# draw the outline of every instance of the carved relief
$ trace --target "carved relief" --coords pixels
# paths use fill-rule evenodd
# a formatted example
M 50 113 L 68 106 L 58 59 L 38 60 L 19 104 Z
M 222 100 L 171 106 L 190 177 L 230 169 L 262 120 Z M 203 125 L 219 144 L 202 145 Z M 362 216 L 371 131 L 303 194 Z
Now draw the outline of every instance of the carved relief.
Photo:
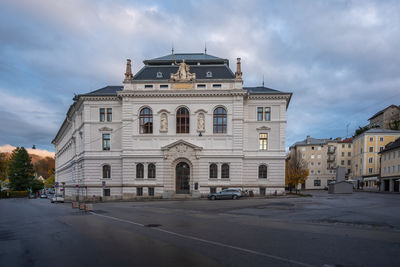
M 185 60 L 183 60 L 182 63 L 179 63 L 179 68 L 176 74 L 172 73 L 171 74 L 171 80 L 176 81 L 192 81 L 196 79 L 196 75 L 194 73 L 190 73 L 190 67 L 185 62 Z
M 173 143 L 162 148 L 164 159 L 172 158 L 173 159 L 184 157 L 190 159 L 199 159 L 200 157 L 202 148 L 182 140 L 180 140 Z
M 205 130 L 205 120 L 204 115 L 203 113 L 199 113 L 198 116 L 197 127 L 197 131 L 200 132 L 204 132 Z
M 160 117 L 160 132 L 168 132 L 168 120 L 167 115 L 166 113 L 162 113 Z

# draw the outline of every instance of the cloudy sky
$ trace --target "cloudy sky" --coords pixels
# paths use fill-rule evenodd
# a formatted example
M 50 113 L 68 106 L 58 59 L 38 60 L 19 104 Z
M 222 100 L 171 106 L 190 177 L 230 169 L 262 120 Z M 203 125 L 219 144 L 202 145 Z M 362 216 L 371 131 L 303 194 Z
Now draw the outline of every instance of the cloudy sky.
M 288 111 L 287 146 L 310 135 L 317 138 L 345 137 L 348 130 L 350 136 L 358 126 L 367 124 L 367 119 L 379 110 L 391 104 L 400 104 L 400 1 L 201 1 L 83 1 L 1 0 L 0 8 L 0 145 L 27 146 L 34 144 L 39 148 L 54 151 L 51 142 L 62 122 L 75 94 L 85 93 L 109 85 L 121 85 L 126 58 L 132 58 L 135 73 L 142 67 L 142 60 L 170 54 L 172 42 L 176 52 L 203 52 L 206 41 L 209 54 L 229 59 L 233 67 L 236 57 L 242 57 L 242 68 L 245 86 L 261 86 L 263 74 L 266 86 L 283 91 L 294 92 Z

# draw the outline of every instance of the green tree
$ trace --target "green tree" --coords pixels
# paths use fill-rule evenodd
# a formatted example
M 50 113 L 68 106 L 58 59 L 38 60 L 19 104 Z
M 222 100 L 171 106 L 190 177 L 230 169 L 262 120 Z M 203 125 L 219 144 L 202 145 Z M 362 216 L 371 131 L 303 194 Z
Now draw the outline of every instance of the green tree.
M 48 188 L 54 188 L 55 178 L 54 173 L 52 173 L 49 171 L 50 174 L 49 178 L 46 179 L 45 183 L 45 187 Z
M 359 127 L 360 128 L 356 129 L 355 134 L 354 133 L 353 138 L 357 136 L 370 129 L 368 125 L 363 127 L 359 126 Z
M 30 188 L 31 188 L 33 193 L 35 193 L 44 188 L 44 184 L 39 180 L 37 179 L 33 179 L 30 184 Z
M 10 189 L 15 190 L 21 191 L 30 189 L 31 186 L 34 179 L 34 171 L 33 166 L 31 162 L 31 159 L 28 154 L 24 147 L 17 147 L 12 153 L 9 164 L 8 172 L 10 181 Z

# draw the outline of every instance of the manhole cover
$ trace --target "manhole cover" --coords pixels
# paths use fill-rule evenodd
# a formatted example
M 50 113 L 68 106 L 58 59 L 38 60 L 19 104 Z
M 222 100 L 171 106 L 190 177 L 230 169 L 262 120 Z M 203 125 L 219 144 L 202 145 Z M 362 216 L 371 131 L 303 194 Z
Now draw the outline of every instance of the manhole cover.
M 149 224 L 145 225 L 145 227 L 159 227 L 162 225 L 160 224 Z

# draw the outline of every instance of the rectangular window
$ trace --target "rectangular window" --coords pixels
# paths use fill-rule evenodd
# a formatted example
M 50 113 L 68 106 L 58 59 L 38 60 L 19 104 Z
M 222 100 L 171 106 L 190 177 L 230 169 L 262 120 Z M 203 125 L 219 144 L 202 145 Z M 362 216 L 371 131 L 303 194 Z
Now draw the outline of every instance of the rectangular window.
M 313 155 L 311 155 L 311 159 L 314 159 L 316 157 Z
M 351 152 L 348 152 L 348 156 L 350 157 L 351 156 Z
M 145 85 L 145 88 L 153 88 L 153 85 Z
M 373 147 L 369 147 L 369 152 L 373 152 Z
M 103 145 L 103 150 L 110 150 L 110 134 L 103 134 L 102 137 L 103 143 L 102 141 Z
M 372 174 L 373 170 L 373 168 L 369 168 L 368 171 L 369 174 Z
M 383 142 L 384 141 L 384 137 L 380 137 L 380 141 Z
M 393 152 L 393 159 L 395 159 L 395 152 Z
M 263 119 L 263 109 L 262 107 L 258 107 L 257 110 L 257 121 L 262 121 Z
M 318 174 L 320 174 L 320 172 L 322 171 L 318 170 Z
M 388 170 L 387 168 L 388 171 L 388 174 L 390 174 L 390 166 L 388 166 Z
M 345 148 L 345 144 L 342 144 L 342 148 Z
M 206 88 L 206 84 L 199 84 L 198 83 L 197 88 Z
M 321 164 L 321 162 L 318 162 L 318 166 L 322 165 Z
M 154 196 L 154 187 L 149 187 L 148 190 L 148 195 L 150 196 Z
M 304 151 L 305 151 L 305 147 L 302 147 L 301 150 Z
M 211 194 L 216 193 L 216 187 L 210 187 L 210 192 Z
M 137 187 L 137 196 L 143 196 L 143 188 L 141 187 Z
M 392 166 L 392 173 L 396 172 L 395 171 L 395 166 Z
M 160 88 L 168 88 L 168 85 L 163 85 L 165 84 L 161 85 L 160 84 Z
M 311 166 L 314 166 L 314 162 L 311 162 Z
M 314 180 L 314 186 L 321 186 L 321 180 Z
M 351 144 L 348 144 L 348 148 L 351 148 Z
M 266 107 L 265 110 L 265 121 L 269 121 L 271 120 L 271 116 L 270 118 L 271 114 L 271 110 L 270 107 Z
M 384 167 L 383 170 L 383 174 L 387 173 L 386 172 L 386 167 Z
M 100 122 L 104 122 L 105 120 L 105 108 L 100 108 L 100 112 L 99 110 L 100 114 Z
M 347 169 L 347 174 L 350 174 L 351 170 L 352 169 Z
M 260 194 L 261 196 L 265 196 L 266 194 L 266 189 L 264 187 L 260 187 Z
M 314 146 L 313 147 L 312 145 L 311 150 L 314 150 Z
M 223 86 L 220 84 L 213 84 L 213 88 L 220 88 Z
M 400 172 L 400 165 L 398 165 L 398 170 L 396 171 Z
M 309 173 L 314 174 L 314 170 L 310 170 L 312 171 Z
M 351 160 L 348 160 L 348 163 L 346 164 L 351 165 Z
M 112 121 L 112 108 L 107 108 L 107 121 L 110 122 Z
M 268 137 L 267 133 L 261 133 L 259 136 L 259 149 L 262 150 L 267 150 L 267 145 Z
M 371 157 L 369 157 L 368 161 L 369 163 L 373 163 L 373 158 Z
M 108 188 L 104 188 L 103 191 L 103 195 L 104 197 L 109 196 L 110 196 L 110 189 Z
M 400 151 L 398 151 L 398 156 L 400 159 Z
M 388 156 L 388 160 L 392 159 L 391 158 L 391 155 L 389 151 Z
M 317 155 L 317 158 L 320 159 L 321 159 L 321 155 Z
M 318 150 L 321 151 L 322 147 L 321 149 L 321 146 L 318 146 Z
M 373 137 L 370 137 L 369 140 L 371 143 L 373 141 Z
M 341 160 L 341 165 L 344 165 L 344 160 Z
M 383 159 L 385 162 L 386 158 L 386 154 L 384 154 Z
M 344 152 L 341 153 L 342 157 L 346 154 Z

